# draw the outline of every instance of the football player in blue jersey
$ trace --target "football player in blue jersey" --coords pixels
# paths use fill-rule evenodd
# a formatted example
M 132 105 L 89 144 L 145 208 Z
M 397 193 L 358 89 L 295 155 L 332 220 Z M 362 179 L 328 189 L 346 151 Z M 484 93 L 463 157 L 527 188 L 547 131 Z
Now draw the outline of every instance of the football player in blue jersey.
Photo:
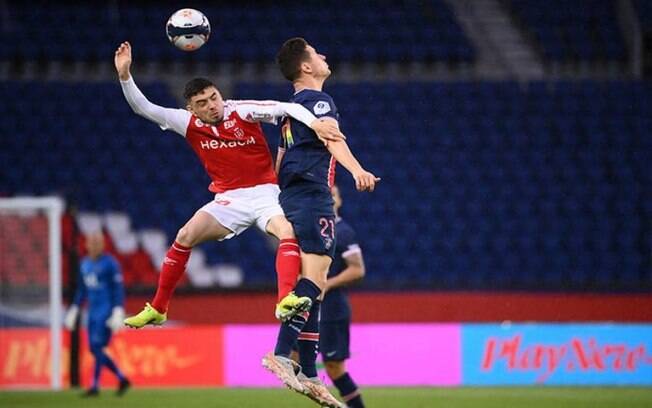
M 95 359 L 95 365 L 92 386 L 82 395 L 88 397 L 99 396 L 99 378 L 102 367 L 106 367 L 115 374 L 119 381 L 117 395 L 122 396 L 130 386 L 130 382 L 103 349 L 108 346 L 113 332 L 118 330 L 123 326 L 124 313 L 124 291 L 122 275 L 119 265 L 114 257 L 104 252 L 104 238 L 101 232 L 87 235 L 86 240 L 87 255 L 80 264 L 80 276 L 72 305 L 68 309 L 64 321 L 65 326 L 72 331 L 78 320 L 80 307 L 84 301 L 88 300 L 88 336 L 90 350 Z
M 335 221 L 336 241 L 335 256 L 329 271 L 328 277 L 324 291 L 324 297 L 321 305 L 319 350 L 328 376 L 336 387 L 347 406 L 351 408 L 364 408 L 361 395 L 356 384 L 346 370 L 345 362 L 350 356 L 350 334 L 351 308 L 345 287 L 359 281 L 365 276 L 365 269 L 363 257 L 354 229 L 339 216 L 339 210 L 342 205 L 342 200 L 338 187 L 333 185 L 332 192 L 336 217 Z
M 358 191 L 373 191 L 379 178 L 364 169 L 352 154 L 344 140 L 324 143 L 318 139 L 313 131 L 299 122 L 288 117 L 282 128 L 282 136 L 277 159 L 277 169 L 281 191 L 279 199 L 286 216 L 294 228 L 301 252 L 301 276 L 291 296 L 310 299 L 310 309 L 305 313 L 287 315 L 280 329 L 275 350 L 263 357 L 263 366 L 270 370 L 288 387 L 309 397 L 324 406 L 335 407 L 343 406 L 330 393 L 317 376 L 315 362 L 318 350 L 319 334 L 319 314 L 321 295 L 325 287 L 328 271 L 335 252 L 335 217 L 330 189 L 334 181 L 336 161 L 352 174 Z M 277 56 L 277 62 L 285 78 L 292 82 L 295 92 L 290 101 L 303 105 L 317 117 L 339 122 L 339 114 L 332 98 L 321 89 L 331 72 L 324 56 L 320 54 L 302 38 L 292 38 L 284 43 Z M 294 363 L 289 357 L 295 342 L 298 347 L 301 372 L 297 376 Z

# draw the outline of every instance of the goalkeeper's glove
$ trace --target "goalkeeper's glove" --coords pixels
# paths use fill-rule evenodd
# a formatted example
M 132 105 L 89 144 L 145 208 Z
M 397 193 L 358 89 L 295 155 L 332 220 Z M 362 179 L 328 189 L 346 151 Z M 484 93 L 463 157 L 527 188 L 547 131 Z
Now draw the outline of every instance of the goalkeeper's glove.
M 121 306 L 116 306 L 112 309 L 112 313 L 106 322 L 106 326 L 110 328 L 114 333 L 123 328 L 124 323 L 123 322 L 125 318 L 125 309 Z
M 68 330 L 72 330 L 76 327 L 75 326 L 79 313 L 79 307 L 74 304 L 69 307 L 69 308 L 64 318 L 64 325 Z

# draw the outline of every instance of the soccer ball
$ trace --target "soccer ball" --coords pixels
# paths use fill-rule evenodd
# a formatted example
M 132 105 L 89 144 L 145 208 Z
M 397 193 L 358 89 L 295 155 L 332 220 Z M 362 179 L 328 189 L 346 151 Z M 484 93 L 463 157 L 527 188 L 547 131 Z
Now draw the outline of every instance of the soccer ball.
M 211 31 L 209 22 L 206 16 L 201 12 L 197 10 L 189 8 L 185 8 L 177 11 L 170 17 L 166 25 L 166 33 L 170 42 L 178 48 L 185 51 L 193 51 L 199 48 L 208 41 Z

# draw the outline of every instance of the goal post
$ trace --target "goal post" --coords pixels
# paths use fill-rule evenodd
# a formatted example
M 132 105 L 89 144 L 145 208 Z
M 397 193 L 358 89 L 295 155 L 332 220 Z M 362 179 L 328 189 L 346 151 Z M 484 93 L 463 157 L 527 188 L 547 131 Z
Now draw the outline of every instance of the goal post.
M 6 326 L 29 327 L 49 327 L 49 362 L 43 366 L 49 369 L 49 385 L 51 389 L 58 390 L 62 388 L 62 317 L 63 313 L 62 298 L 62 237 L 61 222 L 65 205 L 63 199 L 56 197 L 16 197 L 12 198 L 0 198 L 0 286 L 6 287 L 0 292 L 1 324 L 0 330 L 6 329 Z M 16 378 L 14 384 L 9 380 L 0 383 L 0 389 L 4 387 L 32 387 L 40 385 Z M 3 364 L 5 373 L 11 369 L 18 373 L 18 363 L 4 360 Z M 16 350 L 17 358 L 27 351 L 18 345 L 12 349 Z

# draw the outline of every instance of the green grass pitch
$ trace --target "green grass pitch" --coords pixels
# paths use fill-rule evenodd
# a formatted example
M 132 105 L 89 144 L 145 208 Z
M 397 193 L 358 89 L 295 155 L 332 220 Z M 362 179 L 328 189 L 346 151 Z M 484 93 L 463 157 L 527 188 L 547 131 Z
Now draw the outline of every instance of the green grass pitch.
M 507 388 L 364 388 L 363 395 L 366 405 L 370 408 L 404 407 L 409 408 L 538 408 L 603 408 L 607 407 L 638 408 L 652 408 L 652 388 L 550 388 Z M 121 399 L 113 395 L 113 390 L 104 390 L 99 397 L 91 400 L 79 398 L 80 391 L 49 392 L 33 391 L 0 391 L 0 407 L 13 408 L 78 408 L 207 408 L 211 407 L 228 408 L 258 407 L 273 408 L 290 407 L 303 408 L 318 407 L 313 402 L 286 389 L 133 389 Z

